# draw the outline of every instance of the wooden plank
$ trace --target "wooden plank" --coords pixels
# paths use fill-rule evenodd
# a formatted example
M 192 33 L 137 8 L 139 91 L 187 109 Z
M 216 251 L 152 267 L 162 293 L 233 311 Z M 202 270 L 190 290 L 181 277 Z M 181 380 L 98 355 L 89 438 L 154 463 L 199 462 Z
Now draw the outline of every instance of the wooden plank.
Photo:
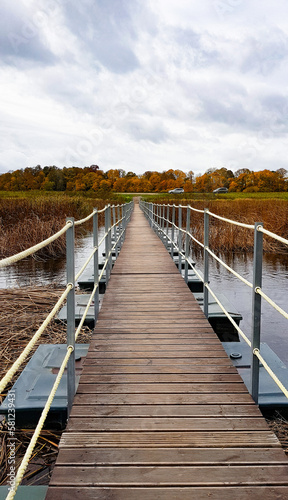
M 167 343 L 163 344 L 155 343 L 147 343 L 143 345 L 142 343 L 132 344 L 128 342 L 124 343 L 109 343 L 109 345 L 102 345 L 97 342 L 92 341 L 90 345 L 92 350 L 99 351 L 103 351 L 107 353 L 113 351 L 138 352 L 142 350 L 146 352 L 153 351 L 168 351 L 172 350 L 174 354 L 176 350 L 177 351 L 198 351 L 203 351 L 203 344 L 197 344 L 199 343 L 191 344 L 171 344 Z M 214 346 L 212 348 L 214 353 L 219 352 L 223 353 L 223 347 L 219 344 L 211 344 Z M 210 349 L 209 345 L 206 349 Z
M 57 464 L 62 465 L 85 465 L 89 466 L 109 464 L 120 465 L 156 465 L 160 464 L 165 465 L 181 465 L 188 464 L 196 466 L 201 465 L 229 465 L 229 464 L 250 466 L 251 465 L 272 464 L 287 465 L 287 459 L 280 448 L 211 448 L 207 449 L 203 448 L 138 448 L 97 448 L 79 449 L 61 448 L 57 460 Z
M 63 485 L 88 486 L 94 486 L 97 481 L 97 485 L 114 486 L 133 486 L 153 486 L 164 485 L 201 486 L 205 485 L 218 486 L 229 483 L 230 486 L 236 485 L 247 486 L 256 484 L 265 486 L 269 476 L 269 485 L 288 485 L 288 468 L 281 465 L 273 465 L 269 466 L 265 465 L 257 466 L 238 466 L 230 465 L 229 467 L 205 466 L 192 467 L 186 464 L 185 467 L 173 466 L 174 467 L 164 466 L 136 466 L 122 467 L 124 466 L 111 467 L 107 466 L 103 467 L 99 466 L 93 467 L 82 466 L 81 468 L 72 466 L 58 467 L 52 477 L 51 484 Z
M 156 384 L 150 383 L 139 383 L 135 384 L 131 383 L 114 384 L 106 383 L 98 384 L 100 383 L 84 383 L 80 380 L 77 392 L 79 394 L 83 393 L 87 394 L 108 393 L 112 394 L 131 393 L 139 394 L 143 393 L 147 394 L 152 393 L 170 393 L 200 394 L 209 393 L 246 393 L 247 391 L 246 387 L 242 381 L 234 383 L 209 383 L 205 384 L 197 383 L 166 383 L 168 384 L 160 383 Z
M 143 404 L 168 405 L 175 404 L 179 405 L 186 404 L 197 404 L 201 405 L 212 404 L 248 404 L 255 405 L 253 400 L 248 392 L 238 393 L 228 393 L 202 394 L 196 393 L 192 394 L 168 393 L 142 393 L 130 393 L 112 394 L 107 392 L 107 393 L 89 394 L 89 404 L 94 405 L 107 405 L 111 404 L 124 405 Z M 81 394 L 77 392 L 74 399 L 74 405 L 78 405 L 87 404 L 87 393 L 83 393 Z
M 247 487 L 240 485 L 233 487 L 227 485 L 223 487 L 182 487 L 174 487 L 164 488 L 158 486 L 154 488 L 144 487 L 125 487 L 119 488 L 107 487 L 103 488 L 94 486 L 90 487 L 53 487 L 49 488 L 45 500 L 61 500 L 73 498 L 73 500 L 132 500 L 206 500 L 261 500 L 265 499 L 274 500 L 287 500 L 287 486 L 252 486 Z
M 178 417 L 169 416 L 165 417 L 159 417 L 154 415 L 150 417 L 115 417 L 111 416 L 97 417 L 89 415 L 87 418 L 70 417 L 67 430 L 72 432 L 101 431 L 144 431 L 148 430 L 163 431 L 224 431 L 233 429 L 234 431 L 253 430 L 256 432 L 260 430 L 268 430 L 268 426 L 263 418 L 237 418 L 219 417 L 219 414 L 216 418 Z
M 227 355 L 224 350 L 220 349 L 214 350 L 196 350 L 191 347 L 189 351 L 185 350 L 174 351 L 160 350 L 156 351 L 158 352 L 145 350 L 141 351 L 139 350 L 127 351 L 123 350 L 111 351 L 101 351 L 94 349 L 88 352 L 87 357 L 108 358 L 134 358 L 138 359 L 143 358 L 157 358 L 161 357 L 164 362 L 164 358 L 176 359 L 177 358 L 185 359 L 186 358 L 191 359 L 191 357 L 198 358 L 202 358 L 210 362 L 210 358 L 215 358 L 219 359 L 223 358 L 227 361 Z
M 151 405 L 147 404 L 139 405 L 133 405 L 129 404 L 123 405 L 98 405 L 84 404 L 80 406 L 73 405 L 71 413 L 71 417 L 89 417 L 93 416 L 122 417 L 133 417 L 137 416 L 148 417 L 156 416 L 171 417 L 189 416 L 200 417 L 217 417 L 221 418 L 226 417 L 257 417 L 263 420 L 263 416 L 256 405 L 207 405 L 209 404 L 197 405 L 186 404 L 180 405 Z
M 212 373 L 223 374 L 234 374 L 238 373 L 235 367 L 227 365 L 219 366 L 217 365 L 205 366 L 197 364 L 177 365 L 163 365 L 157 366 L 153 365 L 126 365 L 112 364 L 96 365 L 93 363 L 94 359 L 89 358 L 86 362 L 82 371 L 83 375 L 92 374 L 92 375 L 103 374 L 146 374 L 191 374 L 195 373 L 200 374 L 208 374 Z
M 202 431 L 171 431 L 165 432 L 161 431 L 157 432 L 153 431 L 137 432 L 67 432 L 62 435 L 61 442 L 61 447 L 69 447 L 82 448 L 85 442 L 85 448 L 100 446 L 101 447 L 121 447 L 125 448 L 134 447 L 173 447 L 184 448 L 191 447 L 218 448 L 222 446 L 227 448 L 244 447 L 266 447 L 280 447 L 280 444 L 275 435 L 269 431 L 236 431 L 231 430 L 222 432 Z
M 129 357 L 125 356 L 125 353 L 120 353 L 119 357 L 111 356 L 103 357 L 98 355 L 97 351 L 89 351 L 85 359 L 85 365 L 88 363 L 102 366 L 111 364 L 115 365 L 151 366 L 157 366 L 166 365 L 171 361 L 165 357 L 154 357 L 150 356 L 139 357 Z M 183 357 L 174 357 L 173 362 L 173 366 L 181 366 L 186 365 L 190 367 L 194 365 L 196 366 L 200 365 L 203 366 L 206 358 L 202 356 L 193 357 L 195 358 Z M 231 363 L 227 357 L 211 357 L 209 360 L 209 365 L 231 367 Z
M 230 382 L 228 383 L 237 382 L 244 383 L 238 373 L 230 374 L 208 374 L 204 373 L 200 374 L 149 374 L 145 373 L 139 374 L 128 374 L 120 375 L 122 374 L 112 375 L 86 374 L 85 366 L 81 378 L 81 384 L 89 384 L 93 383 L 97 384 L 104 383 L 122 384 L 129 383 L 137 384 L 135 383 L 151 383 L 155 384 L 162 383 L 199 383 Z

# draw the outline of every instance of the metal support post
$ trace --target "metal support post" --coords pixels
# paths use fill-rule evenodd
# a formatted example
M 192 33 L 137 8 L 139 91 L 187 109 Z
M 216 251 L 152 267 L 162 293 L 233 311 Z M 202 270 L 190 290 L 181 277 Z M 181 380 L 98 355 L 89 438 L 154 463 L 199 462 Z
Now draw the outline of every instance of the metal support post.
M 124 204 L 123 204 L 121 208 L 121 220 L 122 218 L 121 225 L 121 232 L 124 231 Z M 123 245 L 125 237 L 125 233 L 123 232 L 122 236 L 121 237 L 121 246 Z
M 117 238 L 120 238 L 120 231 L 121 233 L 120 220 L 121 217 L 120 212 L 120 206 L 118 203 L 117 212 L 117 227 L 118 231 Z M 119 239 L 117 246 L 118 250 L 118 254 L 120 252 L 121 246 L 121 239 Z
M 107 287 L 109 279 L 109 264 L 108 257 L 110 249 L 109 248 L 109 219 L 110 205 L 109 205 L 105 207 L 105 260 L 107 260 L 106 267 L 106 287 Z
M 167 203 L 166 219 L 167 217 L 166 228 L 166 248 L 168 248 L 168 244 L 169 238 L 168 240 L 169 226 L 169 222 L 170 210 L 169 210 L 170 208 L 168 204 Z
M 171 235 L 171 245 L 170 254 L 173 259 L 174 248 L 174 244 L 173 246 L 174 241 L 175 227 L 175 206 L 173 203 L 172 212 L 172 218 Z
M 108 235 L 109 249 L 109 253 L 110 255 L 108 260 L 109 278 L 110 279 L 111 272 L 112 268 L 112 219 L 111 206 L 109 205 L 108 215 L 109 225 Z
M 95 288 L 97 284 L 97 288 L 94 297 L 94 320 L 96 325 L 99 311 L 99 260 L 98 237 L 98 212 L 97 208 L 94 209 L 93 222 L 93 244 L 94 248 L 97 248 L 94 254 L 94 286 Z
M 186 234 L 185 239 L 185 279 L 186 285 L 188 282 L 188 264 L 187 260 L 189 256 L 189 236 L 190 235 Z M 186 233 L 190 232 L 190 207 L 191 206 L 187 205 L 186 225 Z
M 73 223 L 66 232 L 66 264 L 67 284 L 71 283 L 73 287 L 69 292 L 67 298 L 67 347 L 72 345 L 73 351 L 70 356 L 67 367 L 67 416 L 68 418 L 71 410 L 76 389 L 75 374 L 75 267 L 74 256 L 75 254 L 74 249 L 75 245 L 74 226 L 74 218 L 69 217 L 65 220 Z
M 261 321 L 261 297 L 257 292 L 257 288 L 262 286 L 262 272 L 263 250 L 263 233 L 257 230 L 258 225 L 263 227 L 263 223 L 255 223 L 254 230 L 254 245 L 253 268 L 253 281 L 252 304 L 252 352 L 251 375 L 251 394 L 256 404 L 258 404 L 259 390 L 259 360 L 255 354 L 253 354 L 254 349 L 260 349 Z
M 182 209 L 180 205 L 178 208 L 178 229 L 179 227 L 178 234 L 178 246 L 179 252 L 178 269 L 180 273 L 182 269 L 182 257 L 180 253 L 181 251 L 182 253 L 182 234 L 180 230 L 181 228 L 182 230 Z
M 205 285 L 209 283 L 209 255 L 207 250 L 209 247 L 209 216 L 208 209 L 205 209 L 204 212 L 204 313 L 207 319 L 208 319 L 209 300 L 209 295 L 207 287 Z
M 113 224 L 114 228 L 113 233 L 114 244 L 116 243 L 117 239 L 116 221 L 116 208 L 114 204 L 112 208 L 113 216 Z M 118 245 L 116 245 L 115 249 L 116 257 L 118 257 Z

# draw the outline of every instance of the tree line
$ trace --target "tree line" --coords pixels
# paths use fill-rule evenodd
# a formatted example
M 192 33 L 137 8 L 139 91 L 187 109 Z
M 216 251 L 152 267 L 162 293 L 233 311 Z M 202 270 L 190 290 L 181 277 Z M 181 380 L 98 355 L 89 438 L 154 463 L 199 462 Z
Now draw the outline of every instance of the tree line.
M 217 169 L 208 169 L 204 174 L 195 176 L 192 170 L 187 173 L 177 169 L 170 169 L 164 172 L 148 171 L 137 176 L 133 171 L 126 172 L 121 169 L 111 169 L 105 172 L 96 165 L 82 168 L 78 167 L 69 167 L 59 168 L 55 166 L 48 166 L 42 167 L 39 165 L 35 166 L 8 172 L 0 175 L 0 191 L 25 191 L 32 190 L 55 191 L 82 191 L 105 192 L 109 191 L 120 192 L 166 192 L 177 187 L 183 188 L 185 192 L 210 192 L 219 187 L 227 187 L 230 192 L 271 192 L 288 191 L 288 182 L 287 171 L 283 168 L 273 171 L 267 169 L 257 172 L 246 169 L 239 169 L 235 173 L 224 167 Z

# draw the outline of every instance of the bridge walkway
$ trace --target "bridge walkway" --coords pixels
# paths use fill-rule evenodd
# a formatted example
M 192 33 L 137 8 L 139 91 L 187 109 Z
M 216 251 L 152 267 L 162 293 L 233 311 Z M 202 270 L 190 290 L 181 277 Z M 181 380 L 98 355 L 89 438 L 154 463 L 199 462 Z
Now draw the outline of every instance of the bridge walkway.
M 288 498 L 288 470 L 286 457 L 275 435 L 270 430 L 201 310 L 162 243 L 150 228 L 137 204 L 126 232 L 126 239 L 111 275 L 78 388 L 67 429 L 62 435 L 59 454 L 52 476 L 46 500 L 72 499 L 77 500 L 197 500 L 280 499 Z

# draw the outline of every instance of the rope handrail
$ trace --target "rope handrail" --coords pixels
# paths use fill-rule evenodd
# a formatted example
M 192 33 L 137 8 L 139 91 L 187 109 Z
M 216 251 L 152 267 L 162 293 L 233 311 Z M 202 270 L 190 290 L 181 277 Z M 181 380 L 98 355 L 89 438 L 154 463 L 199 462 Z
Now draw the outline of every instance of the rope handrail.
M 285 311 L 279 306 L 267 295 L 266 295 L 260 287 L 256 287 L 255 290 L 255 292 L 263 297 L 267 302 L 268 303 L 283 316 L 287 319 L 288 319 L 288 313 Z
M 257 231 L 259 231 L 273 238 L 286 245 L 288 245 L 288 239 L 286 239 L 266 229 L 259 225 L 258 227 L 257 225 Z
M 284 386 L 280 380 L 269 366 L 265 360 L 262 356 L 260 351 L 258 348 L 254 348 L 256 349 L 253 349 L 253 354 L 257 357 L 271 377 L 277 385 L 282 392 L 283 392 L 287 399 L 288 399 L 288 391 L 285 386 Z
M 85 320 L 88 313 L 89 309 L 91 305 L 96 292 L 99 285 L 99 282 L 95 284 L 92 292 L 89 299 L 78 326 L 76 331 L 75 334 L 75 343 L 77 339 Z
M 43 248 L 49 244 L 54 241 L 67 231 L 72 225 L 74 223 L 71 221 L 67 221 L 64 227 L 56 233 L 48 238 L 37 244 L 21 252 L 9 257 L 0 260 L 0 268 L 13 264 L 33 254 L 39 250 Z
M 96 247 L 94 247 L 94 248 L 90 255 L 85 262 L 82 267 L 76 275 L 75 278 L 75 282 L 78 281 L 79 278 L 82 274 L 86 268 L 97 250 L 98 250 L 108 234 L 109 233 L 105 233 L 104 235 Z
M 0 380 L 0 394 L 10 381 L 21 365 L 25 360 L 32 349 L 50 322 L 56 314 L 62 304 L 67 297 L 68 293 L 73 289 L 73 284 L 69 283 L 59 299 L 51 311 L 38 329 L 28 343 L 20 355 L 15 361 L 4 377 Z
M 205 286 L 212 296 L 216 301 L 221 309 L 228 318 L 233 325 L 241 336 L 249 346 L 250 348 L 252 344 L 250 340 L 249 339 L 237 324 L 233 319 L 229 313 L 219 300 L 211 288 L 208 283 L 204 283 Z
M 61 365 L 55 381 L 51 391 L 44 407 L 39 420 L 29 444 L 16 474 L 14 487 L 11 489 L 6 497 L 6 500 L 13 500 L 17 491 L 17 489 L 20 484 L 22 480 L 35 446 L 48 414 L 50 408 L 63 375 L 71 354 L 74 349 L 72 346 L 68 346 L 66 355 Z
M 190 205 L 178 205 L 176 206 L 182 208 L 186 209 L 189 208 L 193 211 L 200 213 L 203 213 L 204 215 L 204 210 L 200 209 L 197 209 L 193 207 Z
M 91 214 L 90 214 L 86 217 L 82 219 L 75 221 L 74 224 L 76 226 L 81 225 L 91 219 L 96 212 L 96 210 L 93 210 Z M 97 212 L 99 213 L 98 210 Z
M 215 214 L 209 210 L 207 210 L 207 213 L 213 217 L 223 221 L 226 222 L 230 223 L 230 224 L 249 229 L 253 229 L 254 231 L 254 225 L 243 223 L 226 218 Z

